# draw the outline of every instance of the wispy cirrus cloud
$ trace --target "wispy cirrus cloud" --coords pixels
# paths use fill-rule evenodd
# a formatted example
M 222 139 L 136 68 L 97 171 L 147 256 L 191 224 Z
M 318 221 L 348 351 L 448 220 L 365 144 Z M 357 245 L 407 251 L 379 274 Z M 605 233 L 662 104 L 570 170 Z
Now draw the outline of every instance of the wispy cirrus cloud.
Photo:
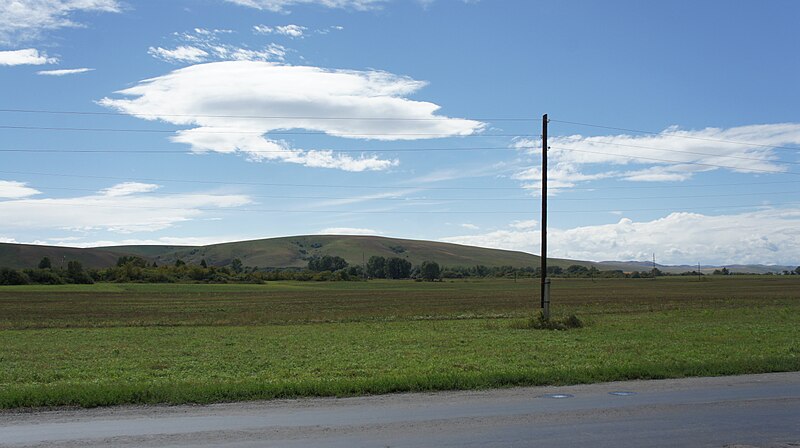
M 189 32 L 173 33 L 173 36 L 180 44 L 171 48 L 156 46 L 150 46 L 147 53 L 155 58 L 173 64 L 193 64 L 211 61 L 283 61 L 288 51 L 286 47 L 273 43 L 257 48 L 251 48 L 244 46 L 227 43 L 223 41 L 223 37 L 233 34 L 233 31 L 225 29 L 215 29 L 195 28 Z
M 340 227 L 333 227 L 329 228 L 326 228 L 319 231 L 318 234 L 323 235 L 382 235 L 383 233 L 374 229 L 366 228 Z
M 252 161 L 280 161 L 313 167 L 334 168 L 349 171 L 386 170 L 399 162 L 367 154 L 356 157 L 323 149 L 306 150 L 294 148 L 287 142 L 270 137 L 270 132 L 291 129 L 317 131 L 333 137 L 388 141 L 469 135 L 482 131 L 484 124 L 477 121 L 437 115 L 438 105 L 428 102 L 411 100 L 405 97 L 423 88 L 425 82 L 380 71 L 334 70 L 308 66 L 297 66 L 251 61 L 232 61 L 194 65 L 143 81 L 133 87 L 117 92 L 126 99 L 102 98 L 100 104 L 143 119 L 158 119 L 178 125 L 195 125 L 190 129 L 179 131 L 171 140 L 191 145 L 194 152 L 244 153 Z M 345 119 L 329 119 L 325 117 L 349 117 Z
M 200 48 L 192 46 L 182 45 L 172 49 L 168 49 L 160 47 L 150 47 L 148 50 L 148 54 L 163 61 L 173 63 L 179 63 L 183 62 L 190 63 L 196 63 L 206 61 L 209 56 L 210 56 L 208 52 Z
M 290 12 L 290 8 L 294 6 L 308 5 L 317 6 L 334 9 L 350 9 L 362 11 L 376 9 L 380 7 L 387 0 L 227 0 L 225 1 L 247 7 L 263 10 L 286 13 Z
M 256 25 L 252 28 L 256 34 L 271 34 L 287 36 L 293 38 L 302 38 L 307 30 L 307 27 L 294 24 L 287 25 L 277 26 Z
M 0 3 L 0 43 L 12 44 L 16 42 L 25 41 L 39 38 L 44 31 L 68 27 L 83 27 L 83 23 L 75 19 L 77 14 L 89 12 L 100 12 L 113 13 L 122 11 L 122 5 L 116 0 L 5 0 Z
M 92 68 L 77 68 L 75 69 L 70 69 L 48 70 L 38 71 L 37 74 L 47 76 L 57 76 L 57 77 L 90 72 L 96 70 Z
M 0 186 L 0 195 L 11 200 L 0 200 L 0 213 L 4 218 L 0 224 L 0 233 L 14 229 L 58 229 L 74 231 L 100 230 L 118 233 L 151 232 L 168 228 L 178 223 L 199 218 L 209 210 L 221 210 L 249 204 L 251 199 L 244 195 L 200 193 L 153 195 L 145 194 L 158 188 L 158 185 L 131 182 L 118 184 L 89 195 L 65 198 L 27 198 L 40 192 L 17 182 L 5 181 Z
M 0 66 L 34 65 L 55 64 L 59 62 L 57 58 L 48 57 L 45 53 L 33 48 L 28 49 L 6 51 L 0 51 Z

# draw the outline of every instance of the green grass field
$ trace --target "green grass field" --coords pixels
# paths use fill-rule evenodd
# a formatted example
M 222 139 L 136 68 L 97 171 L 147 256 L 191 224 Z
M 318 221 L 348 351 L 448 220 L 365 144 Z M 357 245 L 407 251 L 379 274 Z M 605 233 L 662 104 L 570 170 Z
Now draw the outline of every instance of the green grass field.
M 800 277 L 734 276 L 706 279 L 683 277 L 635 280 L 553 280 L 553 307 L 555 314 L 577 313 L 588 326 L 564 332 L 520 329 L 518 324 L 538 307 L 538 285 L 532 281 L 495 280 L 424 283 L 404 281 L 338 282 L 277 282 L 260 285 L 115 284 L 0 287 L 0 408 L 71 405 L 92 406 L 131 403 L 193 403 L 318 395 L 344 395 L 408 391 L 575 383 L 617 380 L 800 370 Z

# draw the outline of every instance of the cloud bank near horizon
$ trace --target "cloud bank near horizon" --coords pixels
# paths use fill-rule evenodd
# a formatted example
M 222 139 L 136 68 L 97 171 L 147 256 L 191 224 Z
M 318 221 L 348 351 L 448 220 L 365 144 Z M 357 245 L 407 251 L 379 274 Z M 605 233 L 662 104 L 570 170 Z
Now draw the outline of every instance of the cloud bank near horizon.
M 685 212 L 675 212 L 661 218 L 649 221 L 636 221 L 624 217 L 615 223 L 575 227 L 567 229 L 548 228 L 548 256 L 587 261 L 635 261 L 650 260 L 654 252 L 660 264 L 765 264 L 800 265 L 800 208 L 766 209 L 761 210 L 723 215 L 709 215 Z M 538 222 L 513 222 L 506 228 L 487 232 L 441 238 L 440 241 L 539 254 L 540 231 L 534 227 Z

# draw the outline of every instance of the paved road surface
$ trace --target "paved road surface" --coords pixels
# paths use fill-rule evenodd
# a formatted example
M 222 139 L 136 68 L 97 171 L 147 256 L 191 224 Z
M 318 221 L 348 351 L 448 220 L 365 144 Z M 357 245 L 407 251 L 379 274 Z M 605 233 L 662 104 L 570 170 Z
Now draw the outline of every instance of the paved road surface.
M 0 413 L 0 446 L 92 447 L 101 446 L 145 447 L 302 447 L 515 447 L 536 446 L 559 447 L 800 447 L 800 372 L 730 377 L 653 381 L 634 381 L 581 386 L 520 388 L 488 391 L 390 395 L 358 398 L 289 400 L 197 406 L 116 407 L 99 409 Z M 570 395 L 559 399 L 549 394 Z

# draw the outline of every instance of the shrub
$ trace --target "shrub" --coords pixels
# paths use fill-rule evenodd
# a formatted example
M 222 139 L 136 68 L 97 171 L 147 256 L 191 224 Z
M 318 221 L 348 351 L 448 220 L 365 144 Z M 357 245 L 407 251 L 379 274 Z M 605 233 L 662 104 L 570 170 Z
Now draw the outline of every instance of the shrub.
M 574 314 L 568 316 L 556 317 L 552 317 L 548 320 L 545 319 L 543 313 L 540 311 L 532 318 L 522 321 L 517 321 L 512 323 L 512 328 L 519 329 L 553 330 L 565 331 L 565 330 L 584 327 L 583 321 Z
M 65 283 L 63 278 L 54 272 L 48 269 L 32 269 L 24 271 L 24 272 L 28 277 L 31 283 L 39 284 L 52 285 L 64 284 Z
M 24 285 L 29 284 L 29 280 L 27 276 L 22 272 L 12 269 L 6 268 L 2 268 L 0 271 L 0 285 Z

